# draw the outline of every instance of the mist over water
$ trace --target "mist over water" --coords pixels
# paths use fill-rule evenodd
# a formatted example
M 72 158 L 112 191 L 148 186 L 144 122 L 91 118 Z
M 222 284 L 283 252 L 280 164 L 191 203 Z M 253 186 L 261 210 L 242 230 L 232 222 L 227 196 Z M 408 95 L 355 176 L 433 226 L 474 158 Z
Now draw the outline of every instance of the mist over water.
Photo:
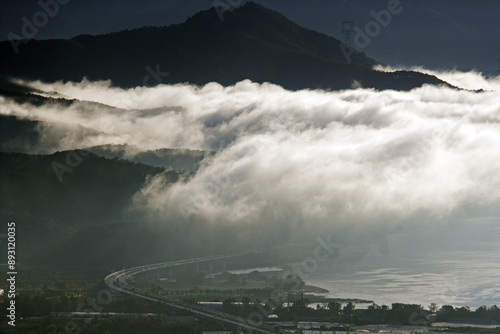
M 333 270 L 329 273 L 318 277 L 311 278 L 308 283 L 325 288 L 330 291 L 325 296 L 336 298 L 356 298 L 372 300 L 379 305 L 390 305 L 395 302 L 415 304 L 420 304 L 426 307 L 434 302 L 439 305 L 468 306 L 475 308 L 484 305 L 499 305 L 500 291 L 496 278 L 500 271 L 500 265 L 492 259 L 499 257 L 500 252 L 485 254 L 456 254 L 464 257 L 450 261 L 434 257 L 430 263 L 428 259 L 406 262 L 394 267 L 364 268 L 351 272 Z
M 346 249 L 329 264 L 316 272 L 307 280 L 311 284 L 320 286 L 329 290 L 326 296 L 338 298 L 356 298 L 372 300 L 379 305 L 397 302 L 420 304 L 426 307 L 434 302 L 439 305 L 468 306 L 476 308 L 482 305 L 498 305 L 500 298 L 500 289 L 497 278 L 500 272 L 500 264 L 497 259 L 500 255 L 498 218 L 480 218 L 476 220 L 477 226 L 457 224 L 459 231 L 453 231 L 453 225 L 439 231 L 443 235 L 433 235 L 427 231 L 410 233 L 403 232 L 386 237 L 383 243 L 367 243 Z
M 150 178 L 133 200 L 132 209 L 156 220 L 181 221 L 195 217 L 200 221 L 211 224 L 239 224 L 282 234 L 294 241 L 320 233 L 332 233 L 341 248 L 340 255 L 311 276 L 311 282 L 329 288 L 332 296 L 372 299 L 380 304 L 396 301 L 477 306 L 498 303 L 500 292 L 494 280 L 500 276 L 498 256 L 500 181 L 500 78 L 485 78 L 480 73 L 440 72 L 427 71 L 457 86 L 482 92 L 427 86 L 404 92 L 363 89 L 330 92 L 318 90 L 288 91 L 276 85 L 243 81 L 227 88 L 214 83 L 200 87 L 189 85 L 160 85 L 153 88 L 139 87 L 127 90 L 113 87 L 110 82 L 52 83 L 31 82 L 27 84 L 48 94 L 83 100 L 68 107 L 53 105 L 34 106 L 20 105 L 3 97 L 0 101 L 0 113 L 50 122 L 63 122 L 69 127 L 77 124 L 91 130 L 87 135 L 61 138 L 59 133 L 40 127 L 41 141 L 34 151 L 52 151 L 106 144 L 132 144 L 142 149 L 183 148 L 217 151 L 215 155 L 206 161 L 194 177 L 186 182 L 168 185 L 161 176 Z

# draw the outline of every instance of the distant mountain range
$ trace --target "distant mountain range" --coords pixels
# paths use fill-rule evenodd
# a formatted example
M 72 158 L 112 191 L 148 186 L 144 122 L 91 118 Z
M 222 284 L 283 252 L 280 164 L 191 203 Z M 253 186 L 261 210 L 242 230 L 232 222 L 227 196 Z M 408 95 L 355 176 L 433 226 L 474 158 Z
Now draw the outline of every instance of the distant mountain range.
M 269 82 L 281 85 L 288 89 L 347 89 L 354 85 L 373 88 L 407 90 L 426 84 L 447 84 L 433 76 L 409 71 L 389 73 L 371 70 L 377 62 L 358 51 L 352 52 L 337 39 L 302 27 L 280 14 L 261 5 L 250 2 L 241 7 L 224 13 L 223 22 L 214 8 L 197 13 L 183 23 L 164 27 L 149 27 L 97 36 L 83 35 L 67 40 L 31 40 L 25 44 L 21 43 L 17 54 L 9 41 L 0 43 L 0 75 L 48 81 L 64 80 L 79 81 L 86 77 L 91 80 L 112 80 L 113 84 L 122 87 L 133 87 L 143 85 L 170 84 L 187 82 L 200 85 L 215 81 L 223 85 L 230 85 L 247 78 L 256 82 Z
M 97 131 L 77 125 L 71 125 L 52 122 L 37 121 L 10 116 L 0 115 L 0 152 L 21 152 L 26 153 L 41 152 L 54 152 L 59 147 L 57 140 L 63 139 L 65 135 L 72 133 L 83 138 L 86 136 L 98 134 Z M 150 166 L 176 170 L 181 171 L 196 172 L 200 166 L 201 161 L 212 154 L 206 151 L 183 149 L 171 149 L 167 148 L 148 151 L 143 151 L 138 148 L 131 145 L 103 145 L 85 148 L 85 150 L 93 153 L 98 156 L 110 159 L 117 159 L 128 160 L 132 162 L 145 164 Z M 40 130 L 50 131 L 50 132 L 59 134 L 60 137 L 47 140 L 42 140 Z
M 10 115 L 0 115 L 0 152 L 41 153 L 52 153 L 58 150 L 65 136 L 71 135 L 81 138 L 94 135 L 100 135 L 99 131 L 78 125 L 29 119 Z M 98 156 L 110 159 L 116 158 L 144 164 L 151 166 L 181 171 L 196 172 L 204 158 L 211 156 L 213 152 L 197 150 L 164 148 L 151 151 L 144 151 L 132 145 L 102 145 L 82 148 Z M 9 82 L 0 76 L 0 95 L 10 99 L 20 104 L 28 104 L 32 106 L 49 105 L 57 105 L 61 107 L 68 107 L 75 103 L 84 103 L 88 105 L 97 105 L 102 109 L 115 109 L 114 107 L 94 102 L 71 99 L 46 97 L 37 94 L 33 89 Z M 55 135 L 52 139 L 41 135 L 41 131 L 48 131 Z
M 386 64 L 408 67 L 419 66 L 431 69 L 456 69 L 467 71 L 474 69 L 491 75 L 498 74 L 499 67 L 498 58 L 500 51 L 500 37 L 497 31 L 498 12 L 500 12 L 500 1 L 492 0 L 473 1 L 467 0 L 400 0 L 398 5 L 404 9 L 392 18 L 390 22 L 363 50 L 369 56 Z M 147 1 L 99 0 L 72 0 L 61 6 L 58 15 L 45 26 L 37 31 L 35 38 L 43 40 L 61 38 L 70 38 L 82 34 L 105 34 L 126 29 L 133 29 L 146 26 L 165 26 L 184 22 L 189 16 L 218 4 L 231 4 L 235 6 L 244 4 L 247 0 L 151 0 Z M 352 20 L 359 29 L 365 30 L 366 24 L 374 20 L 373 13 L 387 8 L 391 1 L 383 0 L 252 0 L 279 12 L 302 26 L 342 39 L 341 21 Z M 25 23 L 20 19 L 25 16 L 30 19 L 41 10 L 39 1 L 0 1 L 0 13 L 9 14 L 2 16 L 0 27 L 0 41 L 7 41 L 10 33 L 23 36 L 22 29 Z M 224 12 L 224 17 L 230 12 Z
M 102 157 L 109 159 L 116 158 L 144 164 L 152 166 L 182 171 L 196 172 L 200 166 L 201 161 L 212 154 L 210 152 L 198 150 L 180 149 L 163 149 L 143 151 L 131 145 L 103 145 L 87 148 L 86 150 Z

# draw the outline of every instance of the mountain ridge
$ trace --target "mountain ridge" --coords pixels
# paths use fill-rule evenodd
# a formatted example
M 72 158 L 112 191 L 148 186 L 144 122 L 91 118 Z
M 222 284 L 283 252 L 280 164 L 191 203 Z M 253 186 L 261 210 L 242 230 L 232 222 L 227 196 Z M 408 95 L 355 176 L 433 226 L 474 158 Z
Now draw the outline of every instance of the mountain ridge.
M 246 79 L 261 83 L 270 82 L 291 90 L 308 89 L 350 89 L 354 81 L 370 88 L 408 90 L 426 84 L 447 84 L 434 76 L 408 71 L 392 72 L 379 72 L 371 69 L 377 62 L 360 52 L 352 52 L 350 64 L 345 58 L 341 48 L 342 42 L 332 37 L 300 26 L 279 13 L 257 4 L 249 2 L 239 8 L 225 12 L 222 22 L 214 8 L 194 14 L 183 23 L 162 27 L 147 27 L 94 36 L 80 35 L 68 40 L 50 40 L 40 41 L 32 40 L 19 46 L 19 53 L 15 54 L 9 41 L 0 43 L 0 73 L 6 76 L 53 81 L 62 80 L 71 81 L 111 79 L 114 85 L 125 88 L 162 84 L 188 83 L 202 85 L 215 81 L 223 85 L 231 85 Z

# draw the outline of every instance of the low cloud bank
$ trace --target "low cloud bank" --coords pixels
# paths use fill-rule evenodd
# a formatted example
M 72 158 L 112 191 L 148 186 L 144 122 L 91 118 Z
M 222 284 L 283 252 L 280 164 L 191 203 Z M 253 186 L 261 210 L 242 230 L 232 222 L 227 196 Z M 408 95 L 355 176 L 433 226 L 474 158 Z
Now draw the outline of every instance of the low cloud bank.
M 446 220 L 465 211 L 494 207 L 500 201 L 500 111 L 499 78 L 483 78 L 479 73 L 433 73 L 454 85 L 469 89 L 485 89 L 482 93 L 430 86 L 426 86 L 407 92 L 361 89 L 332 92 L 309 90 L 292 92 L 275 85 L 243 81 L 227 88 L 214 83 L 199 87 L 188 85 L 162 85 L 152 88 L 141 87 L 126 90 L 112 87 L 110 82 L 52 83 L 30 82 L 29 85 L 50 94 L 89 101 L 75 103 L 69 107 L 48 104 L 38 107 L 18 104 L 3 98 L 0 102 L 0 113 L 53 122 L 76 124 L 95 131 L 84 138 L 64 137 L 58 149 L 80 148 L 93 145 L 129 143 L 142 149 L 183 148 L 213 150 L 217 152 L 190 181 L 169 186 L 159 176 L 148 181 L 134 199 L 136 209 L 152 213 L 157 217 L 173 217 L 187 221 L 194 219 L 235 224 L 262 223 L 284 226 L 322 225 L 361 222 L 368 224 L 408 221 Z M 56 135 L 40 129 L 43 135 L 51 138 Z

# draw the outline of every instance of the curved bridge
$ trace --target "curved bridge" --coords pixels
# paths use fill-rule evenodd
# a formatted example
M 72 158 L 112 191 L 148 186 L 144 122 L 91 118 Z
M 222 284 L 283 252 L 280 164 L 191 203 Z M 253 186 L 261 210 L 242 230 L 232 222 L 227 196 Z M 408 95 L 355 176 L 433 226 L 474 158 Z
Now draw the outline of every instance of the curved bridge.
M 198 316 L 215 320 L 220 321 L 235 327 L 248 333 L 266 334 L 285 333 L 284 331 L 276 331 L 261 324 L 249 321 L 243 318 L 216 310 L 189 303 L 179 300 L 144 291 L 132 286 L 128 284 L 127 280 L 137 274 L 148 271 L 171 267 L 179 265 L 190 264 L 214 260 L 226 259 L 234 257 L 239 255 L 218 255 L 175 261 L 140 266 L 121 270 L 108 275 L 104 280 L 107 286 L 113 290 L 121 292 L 145 299 L 163 303 L 173 308 L 180 310 L 188 311 Z

